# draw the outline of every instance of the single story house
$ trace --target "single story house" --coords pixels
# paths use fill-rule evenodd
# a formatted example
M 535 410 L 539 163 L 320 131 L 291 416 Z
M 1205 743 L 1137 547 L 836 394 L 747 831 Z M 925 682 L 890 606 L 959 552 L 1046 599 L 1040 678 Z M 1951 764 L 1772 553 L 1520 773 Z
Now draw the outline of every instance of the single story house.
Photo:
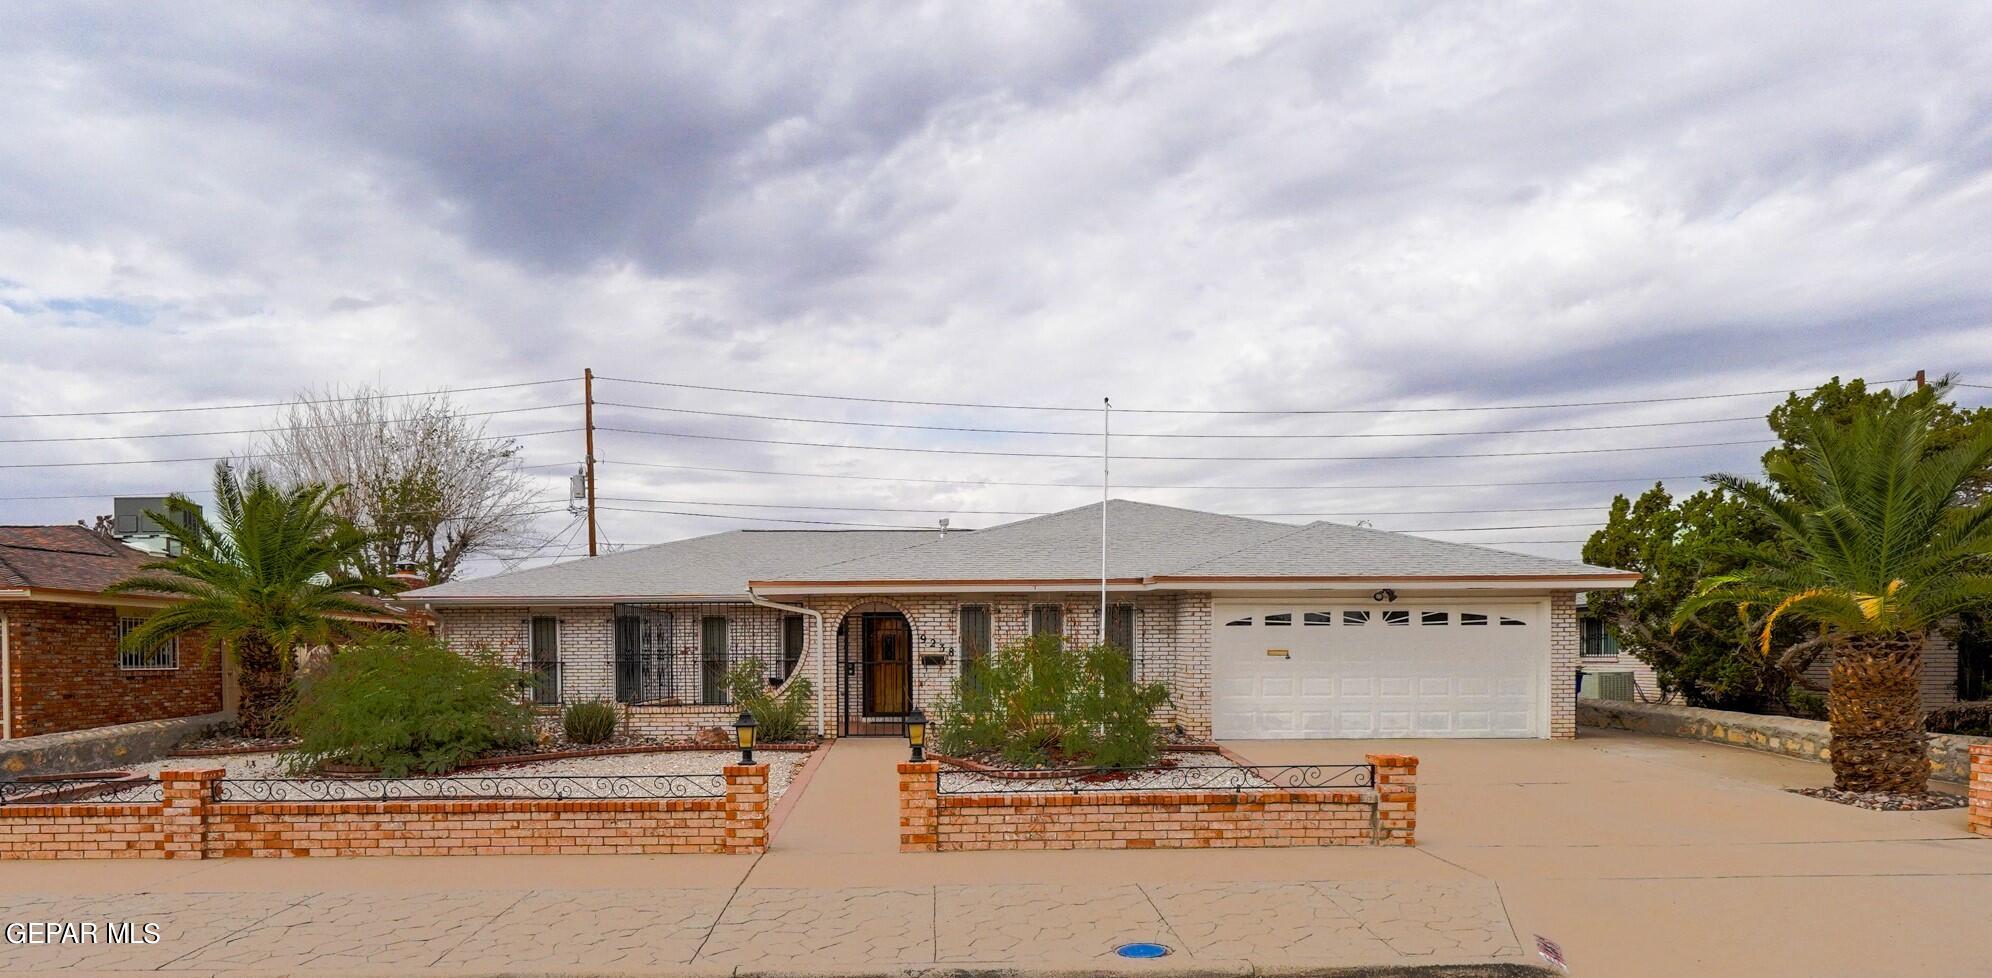
M 230 695 L 219 655 L 201 655 L 198 637 L 168 642 L 143 650 L 121 650 L 121 637 L 170 600 L 163 596 L 103 593 L 107 587 L 136 573 L 144 563 L 158 558 L 81 525 L 0 526 L 0 740 L 142 721 L 208 714 L 225 709 Z
M 403 593 L 398 601 L 434 612 L 445 641 L 459 650 L 490 649 L 536 675 L 535 698 L 545 705 L 600 699 L 626 704 L 632 729 L 657 736 L 686 735 L 732 722 L 724 676 L 747 660 L 773 684 L 810 680 L 817 728 L 827 736 L 898 733 L 907 714 L 947 694 L 968 660 L 1030 634 L 1049 631 L 1086 644 L 1100 636 L 1102 513 L 1099 504 L 975 531 L 740 530 Z M 1629 587 L 1638 575 L 1606 568 L 1324 522 L 1294 525 L 1118 500 L 1107 505 L 1106 638 L 1131 652 L 1137 678 L 1167 684 L 1173 698 L 1165 718 L 1191 736 L 1228 738 L 1371 737 L 1573 737 L 1579 645 L 1575 597 L 1584 590 Z

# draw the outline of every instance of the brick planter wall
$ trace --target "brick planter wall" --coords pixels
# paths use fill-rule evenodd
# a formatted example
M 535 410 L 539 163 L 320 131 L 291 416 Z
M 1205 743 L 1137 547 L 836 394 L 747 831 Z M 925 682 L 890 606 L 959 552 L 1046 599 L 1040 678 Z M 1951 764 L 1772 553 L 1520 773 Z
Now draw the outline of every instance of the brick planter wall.
M 901 852 L 1042 849 L 1222 848 L 1414 844 L 1416 758 L 1399 755 L 1370 755 L 1378 774 L 1376 790 L 1155 791 L 938 795 L 936 762 L 899 764 Z
M 163 803 L 148 805 L 20 805 L 0 807 L 0 859 L 112 858 L 117 857 L 173 858 L 513 854 L 757 853 L 766 850 L 769 767 L 762 765 L 725 767 L 726 796 L 705 798 L 588 800 L 416 800 L 392 802 L 217 802 L 212 799 L 221 770 L 161 772 Z
M 1976 834 L 1992 837 L 1992 744 L 1973 745 L 1970 751 L 1971 765 L 1971 779 L 1969 785 L 1969 828 Z

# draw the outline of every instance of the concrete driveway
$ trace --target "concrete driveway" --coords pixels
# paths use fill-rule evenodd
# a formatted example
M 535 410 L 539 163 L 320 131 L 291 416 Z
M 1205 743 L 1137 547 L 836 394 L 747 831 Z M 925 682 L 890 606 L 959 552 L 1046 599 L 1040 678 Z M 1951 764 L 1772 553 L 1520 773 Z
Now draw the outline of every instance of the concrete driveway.
M 1992 841 L 1967 834 L 1963 812 L 1873 813 L 1791 794 L 1781 789 L 1830 783 L 1829 767 L 1732 748 L 1585 728 L 1575 742 L 1509 741 L 1234 742 L 1229 747 L 1259 763 L 1345 762 L 1367 750 L 1401 750 L 1421 757 L 1418 838 L 1421 853 L 1496 884 L 1520 937 L 1542 934 L 1562 944 L 1576 974 L 1620 976 L 1737 975 L 1992 975 Z

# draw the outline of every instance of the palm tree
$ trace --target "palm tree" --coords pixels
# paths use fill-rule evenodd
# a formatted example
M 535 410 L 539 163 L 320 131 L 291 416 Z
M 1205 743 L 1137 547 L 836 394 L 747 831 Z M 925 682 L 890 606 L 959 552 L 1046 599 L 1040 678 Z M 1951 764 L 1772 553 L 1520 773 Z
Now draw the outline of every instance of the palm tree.
M 244 733 L 256 737 L 269 733 L 281 707 L 296 649 L 354 636 L 364 628 L 360 620 L 380 613 L 358 597 L 382 589 L 384 582 L 352 575 L 348 569 L 358 565 L 365 538 L 356 528 L 332 515 L 328 507 L 341 489 L 315 484 L 280 490 L 253 468 L 239 480 L 225 462 L 216 466 L 213 486 L 218 522 L 210 522 L 184 496 L 169 497 L 166 515 L 148 513 L 177 545 L 175 554 L 144 564 L 141 573 L 112 586 L 112 592 L 152 592 L 180 597 L 127 636 L 125 645 L 142 649 L 172 637 L 203 630 L 237 664 L 241 693 L 239 722 Z
M 1921 793 L 1929 773 L 1919 687 L 1924 642 L 1934 625 L 1992 598 L 1992 500 L 1976 498 L 1971 490 L 1992 466 L 1992 430 L 1981 431 L 1952 448 L 1932 445 L 1933 404 L 1865 410 L 1846 423 L 1812 419 L 1802 448 L 1766 463 L 1773 484 L 1722 474 L 1710 479 L 1770 517 L 1781 540 L 1737 549 L 1744 569 L 1707 579 L 1675 615 L 1676 627 L 1715 603 L 1770 610 L 1753 620 L 1764 655 L 1770 656 L 1773 628 L 1784 618 L 1814 626 L 1832 653 L 1828 705 L 1835 784 L 1843 790 Z

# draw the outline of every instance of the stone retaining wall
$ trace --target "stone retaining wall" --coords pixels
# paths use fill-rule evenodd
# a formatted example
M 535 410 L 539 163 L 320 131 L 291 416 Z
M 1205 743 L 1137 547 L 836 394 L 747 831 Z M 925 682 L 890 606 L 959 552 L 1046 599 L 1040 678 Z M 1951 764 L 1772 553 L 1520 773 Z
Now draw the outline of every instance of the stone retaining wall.
M 0 741 L 0 776 L 8 777 L 114 769 L 160 757 L 180 744 L 198 738 L 234 720 L 232 713 L 219 712 L 202 715 L 138 722 Z
M 1830 725 L 1824 721 L 1759 715 L 1672 705 L 1592 700 L 1579 700 L 1579 722 L 1585 726 L 1623 730 L 1727 744 L 1814 761 L 1830 761 Z M 1930 734 L 1927 744 L 1933 779 L 1961 782 L 1971 779 L 1971 750 L 1978 745 L 1992 745 L 1992 739 L 1945 734 Z
M 1233 848 L 1345 845 L 1415 845 L 1417 758 L 1403 755 L 1369 755 L 1378 777 L 1374 790 L 1165 791 L 1157 790 L 938 795 L 936 761 L 899 764 L 901 852 L 1042 849 Z
M 355 855 L 759 853 L 767 847 L 768 765 L 725 767 L 725 796 L 704 798 L 586 800 L 522 799 L 494 800 L 418 800 L 387 802 L 215 802 L 220 770 L 163 772 L 161 804 L 0 805 L 0 859 L 289 857 Z

